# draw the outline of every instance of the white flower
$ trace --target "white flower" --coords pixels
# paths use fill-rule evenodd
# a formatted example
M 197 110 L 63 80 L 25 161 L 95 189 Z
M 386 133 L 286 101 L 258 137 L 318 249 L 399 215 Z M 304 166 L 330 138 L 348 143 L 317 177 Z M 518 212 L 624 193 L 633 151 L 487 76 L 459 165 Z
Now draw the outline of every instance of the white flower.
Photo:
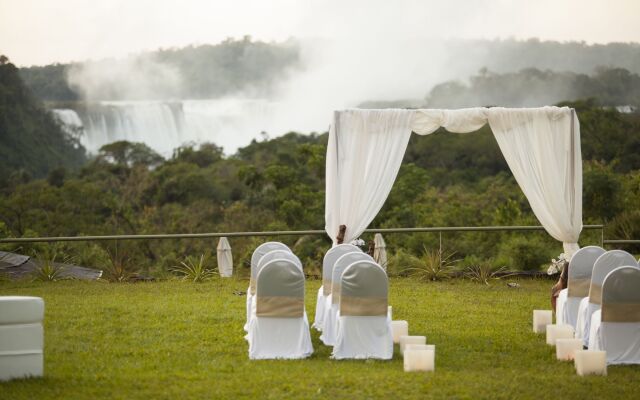
M 366 243 L 363 239 L 359 238 L 351 241 L 351 245 L 352 244 L 356 246 L 364 246 Z

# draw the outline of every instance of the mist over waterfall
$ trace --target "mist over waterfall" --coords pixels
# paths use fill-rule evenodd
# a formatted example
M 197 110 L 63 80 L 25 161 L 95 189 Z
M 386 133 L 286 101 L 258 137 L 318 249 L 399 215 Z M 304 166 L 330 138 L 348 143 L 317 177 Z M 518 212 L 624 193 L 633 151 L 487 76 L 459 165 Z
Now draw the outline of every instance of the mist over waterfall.
M 227 99 L 156 101 L 106 101 L 83 104 L 75 109 L 52 109 L 54 114 L 68 130 L 78 135 L 82 144 L 94 154 L 102 145 L 116 141 L 125 140 L 145 143 L 164 156 L 170 156 L 174 149 L 187 143 L 196 143 L 211 142 L 223 147 L 227 154 L 235 152 L 237 148 L 248 144 L 252 139 L 260 137 L 261 132 L 279 131 L 278 118 L 279 104 L 268 100 L 256 99 Z

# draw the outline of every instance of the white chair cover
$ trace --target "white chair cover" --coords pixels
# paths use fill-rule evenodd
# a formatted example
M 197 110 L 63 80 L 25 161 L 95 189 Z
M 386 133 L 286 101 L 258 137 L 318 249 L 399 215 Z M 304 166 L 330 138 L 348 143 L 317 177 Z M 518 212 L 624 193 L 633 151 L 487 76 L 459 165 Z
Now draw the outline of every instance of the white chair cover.
M 256 294 L 256 316 L 250 320 L 248 338 L 250 359 L 294 359 L 305 358 L 312 354 L 313 350 L 308 322 L 304 317 L 304 275 L 301 269 L 292 261 L 283 259 L 277 259 L 269 262 L 261 268 L 257 277 Z
M 605 279 L 602 290 L 602 309 L 594 312 L 592 317 L 589 341 L 589 350 L 606 350 L 608 364 L 640 364 L 640 269 L 632 266 L 614 269 Z
M 334 265 L 332 273 L 332 286 L 331 293 L 327 298 L 326 307 L 324 311 L 323 328 L 320 339 L 326 346 L 334 346 L 337 334 L 337 320 L 339 312 L 339 306 L 340 278 L 345 269 L 354 262 L 359 261 L 374 261 L 372 257 L 361 251 L 354 251 L 342 255 L 337 260 Z
M 594 312 L 600 309 L 602 296 L 602 287 L 605 277 L 613 270 L 622 266 L 637 266 L 637 262 L 633 256 L 625 251 L 621 250 L 612 250 L 604 253 L 599 257 L 594 264 L 589 291 L 589 296 L 582 299 L 579 305 L 578 314 L 576 324 L 575 337 L 583 340 L 584 346 L 588 346 L 589 342 L 591 318 Z
M 323 327 L 324 313 L 325 308 L 329 308 L 331 303 L 328 298 L 331 290 L 331 278 L 334 262 L 341 256 L 349 252 L 357 251 L 361 251 L 360 247 L 350 244 L 339 244 L 328 250 L 323 259 L 323 269 L 322 274 L 323 284 L 318 292 L 315 317 L 313 327 L 319 331 L 322 331 Z M 327 307 L 327 302 L 330 305 Z
M 388 311 L 388 280 L 385 271 L 376 263 L 369 261 L 357 261 L 346 268 L 341 277 L 340 301 L 337 339 L 332 354 L 333 359 L 362 359 L 366 358 L 391 359 L 393 355 L 393 341 L 391 323 L 387 317 Z
M 572 257 L 569 263 L 568 276 L 568 288 L 562 290 L 558 297 L 556 305 L 556 318 L 558 324 L 568 324 L 576 328 L 578 310 L 581 300 L 588 295 L 593 267 L 595 262 L 599 256 L 605 253 L 604 249 L 598 246 L 587 246 L 577 251 Z
M 278 242 L 265 242 L 257 247 L 254 251 L 251 258 L 250 284 L 247 290 L 246 309 L 246 321 L 243 329 L 248 332 L 248 327 L 251 316 L 252 304 L 255 293 L 255 281 L 257 274 L 256 268 L 259 260 L 262 256 L 271 251 L 281 249 L 291 251 L 285 244 Z

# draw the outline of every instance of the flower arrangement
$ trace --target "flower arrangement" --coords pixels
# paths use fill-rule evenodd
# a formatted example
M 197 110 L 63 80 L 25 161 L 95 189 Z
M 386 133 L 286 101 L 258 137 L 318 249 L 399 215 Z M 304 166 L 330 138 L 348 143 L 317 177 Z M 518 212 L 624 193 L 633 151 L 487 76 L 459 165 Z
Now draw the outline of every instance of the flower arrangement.
M 358 238 L 351 241 L 350 244 L 357 246 L 361 248 L 366 245 L 366 244 L 365 240 L 361 239 L 362 238 Z
M 569 262 L 569 258 L 565 253 L 561 253 L 558 257 L 557 259 L 552 259 L 549 267 L 547 271 L 548 276 L 549 275 L 554 275 L 562 272 L 563 270 Z

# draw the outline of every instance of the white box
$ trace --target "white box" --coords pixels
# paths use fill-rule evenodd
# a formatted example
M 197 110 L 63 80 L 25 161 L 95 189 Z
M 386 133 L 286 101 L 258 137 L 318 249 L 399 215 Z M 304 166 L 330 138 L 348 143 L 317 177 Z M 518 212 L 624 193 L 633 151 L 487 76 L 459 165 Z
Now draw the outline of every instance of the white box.
M 404 350 L 406 345 L 409 344 L 426 344 L 426 336 L 406 336 L 404 335 L 400 337 L 400 348 L 401 354 L 404 354 Z
M 393 341 L 395 343 L 400 343 L 400 337 L 403 336 L 408 336 L 408 322 L 403 320 L 398 320 L 400 321 L 393 321 L 391 322 Z
M 552 324 L 552 310 L 533 310 L 533 333 L 544 333 L 546 330 L 546 326 Z
M 574 328 L 570 325 L 563 324 L 559 325 L 546 325 L 546 344 L 554 346 L 557 339 L 569 339 L 574 338 Z
M 606 352 L 601 351 L 580 350 L 575 352 L 575 357 L 574 361 L 577 374 L 581 376 L 593 374 L 594 375 L 607 375 Z
M 435 350 L 429 349 L 405 349 L 404 353 L 404 357 L 403 364 L 405 372 L 420 371 L 434 371 L 435 367 Z
M 560 339 L 556 339 L 556 357 L 558 360 L 569 361 L 574 360 L 575 354 L 576 351 L 583 350 L 583 343 L 581 339 L 569 338 L 564 338 Z
M 0 353 L 0 381 L 4 381 L 16 378 L 37 377 L 43 376 L 43 356 L 42 352 L 24 353 L 16 353 L 6 352 L 4 353 Z

